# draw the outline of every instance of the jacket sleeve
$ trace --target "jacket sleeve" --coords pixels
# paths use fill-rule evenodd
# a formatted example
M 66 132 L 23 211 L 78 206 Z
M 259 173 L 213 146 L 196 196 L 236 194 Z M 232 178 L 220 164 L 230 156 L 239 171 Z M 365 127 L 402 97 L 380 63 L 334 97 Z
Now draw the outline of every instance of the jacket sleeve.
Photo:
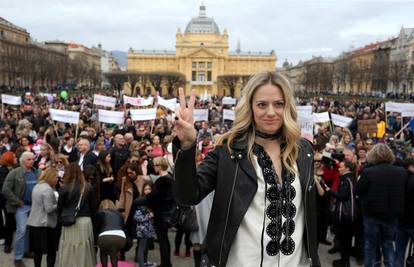
M 51 213 L 57 209 L 57 204 L 55 196 L 53 190 L 48 190 L 42 193 L 42 202 L 45 209 L 45 210 L 48 214 Z
M 9 172 L 5 180 L 3 185 L 2 192 L 8 203 L 12 206 L 16 206 L 16 207 L 20 206 L 20 205 L 22 201 L 15 195 L 13 191 L 15 180 L 15 171 L 10 171 L 12 172 Z
M 329 194 L 330 195 L 337 199 L 341 201 L 345 201 L 349 199 L 350 195 L 350 186 L 348 181 L 344 181 L 343 183 L 340 183 L 339 187 L 337 192 L 331 189 L 332 190 L 327 191 Z
M 196 153 L 196 144 L 194 143 L 189 150 L 181 150 L 178 138 L 173 139 L 173 145 L 179 149 L 176 154 L 175 165 L 174 163 L 175 168 L 173 188 L 173 193 L 178 203 L 184 205 L 196 205 L 216 187 L 217 169 L 219 161 L 219 154 L 217 146 L 212 152 L 211 150 L 201 164 L 197 168 L 195 163 Z
M 356 192 L 359 197 L 363 197 L 365 194 L 369 186 L 369 180 L 367 176 L 366 175 L 366 169 L 364 169 L 360 175 L 360 177 L 357 183 Z

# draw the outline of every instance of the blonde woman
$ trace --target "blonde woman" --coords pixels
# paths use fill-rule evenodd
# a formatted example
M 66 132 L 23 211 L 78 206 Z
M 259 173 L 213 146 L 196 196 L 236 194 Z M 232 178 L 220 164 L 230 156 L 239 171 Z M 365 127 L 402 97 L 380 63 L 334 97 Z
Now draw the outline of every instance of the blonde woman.
M 32 192 L 32 205 L 30 214 L 27 221 L 27 225 L 30 226 L 30 251 L 33 251 L 34 267 L 41 267 L 42 257 L 43 254 L 47 254 L 47 267 L 54 267 L 56 257 L 56 253 L 58 246 L 59 237 L 56 226 L 57 226 L 57 200 L 54 189 L 58 180 L 58 171 L 54 168 L 48 168 L 40 176 L 37 183 Z
M 241 97 L 235 111 L 235 120 L 232 129 L 221 137 L 215 149 L 207 154 L 203 162 L 196 169 L 195 156 L 197 132 L 194 128 L 193 111 L 196 93 L 193 91 L 187 106 L 183 89 L 179 89 L 180 107 L 176 110 L 175 131 L 177 137 L 173 142 L 178 148 L 175 170 L 174 190 L 176 199 L 182 204 L 195 205 L 211 192 L 215 191 L 205 243 L 206 253 L 203 257 L 204 262 L 217 266 L 241 267 L 254 266 L 320 266 L 317 250 L 317 239 L 315 198 L 316 194 L 313 176 L 313 151 L 310 143 L 300 138 L 300 129 L 297 123 L 297 114 L 292 90 L 287 80 L 276 72 L 261 72 L 252 76 L 243 89 Z

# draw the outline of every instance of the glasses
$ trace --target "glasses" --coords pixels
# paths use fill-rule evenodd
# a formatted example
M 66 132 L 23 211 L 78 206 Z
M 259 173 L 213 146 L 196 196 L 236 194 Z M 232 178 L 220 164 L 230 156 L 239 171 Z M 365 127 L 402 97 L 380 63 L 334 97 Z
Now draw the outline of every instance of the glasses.
M 56 161 L 57 164 L 63 164 L 63 161 Z
M 149 152 L 152 152 L 154 150 L 150 149 L 145 151 Z

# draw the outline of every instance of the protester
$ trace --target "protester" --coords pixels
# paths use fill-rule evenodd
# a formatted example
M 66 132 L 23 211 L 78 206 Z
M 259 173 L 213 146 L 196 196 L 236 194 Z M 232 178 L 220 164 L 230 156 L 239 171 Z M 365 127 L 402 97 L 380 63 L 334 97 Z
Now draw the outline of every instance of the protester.
M 95 229 L 97 244 L 100 250 L 100 258 L 102 267 L 108 267 L 108 255 L 110 259 L 111 266 L 116 267 L 118 266 L 118 253 L 125 247 L 126 243 L 126 236 L 124 230 L 124 222 L 122 216 L 116 209 L 115 205 L 112 201 L 108 199 L 104 199 L 99 205 L 99 209 L 96 215 L 95 224 L 94 230 Z
M 8 212 L 6 208 L 6 199 L 4 195 L 0 191 L 0 239 L 4 238 L 4 253 L 11 253 L 11 247 L 13 239 L 13 234 L 15 231 L 16 225 L 14 213 Z M 0 189 L 3 188 L 3 185 L 6 178 L 11 169 L 17 164 L 17 159 L 14 153 L 10 151 L 6 151 L 1 155 L 0 160 Z M 3 224 L 3 213 L 5 216 L 5 224 Z
M 134 213 L 134 217 L 136 224 L 136 234 L 138 241 L 137 240 L 138 246 L 138 251 L 137 255 L 138 261 L 138 267 L 144 267 L 147 261 L 148 251 L 148 239 L 155 237 L 155 232 L 154 227 L 152 221 L 154 214 L 148 207 L 144 206 L 137 206 Z M 143 184 L 142 191 L 142 195 L 146 196 L 150 194 L 152 190 L 152 184 L 148 181 Z
M 59 193 L 58 206 L 58 214 L 60 222 L 62 225 L 62 231 L 59 242 L 58 265 L 62 267 L 71 266 L 96 266 L 96 259 L 94 247 L 94 243 L 93 230 L 91 218 L 94 215 L 96 206 L 94 192 L 92 186 L 86 182 L 78 163 L 71 163 L 65 168 L 64 183 Z
M 56 253 L 58 246 L 59 237 L 57 227 L 57 198 L 54 189 L 58 181 L 58 171 L 55 169 L 50 167 L 43 171 L 38 180 L 38 184 L 34 188 L 32 194 L 32 205 L 30 214 L 27 220 L 27 225 L 30 226 L 30 249 L 33 253 L 34 265 L 36 267 L 41 267 L 42 257 L 43 254 L 47 254 L 47 267 L 52 267 L 55 265 Z
M 394 266 L 394 260 L 395 250 L 393 244 L 399 217 L 403 216 L 404 210 L 404 204 L 405 190 L 407 179 L 407 172 L 402 167 L 394 166 L 395 157 L 389 146 L 378 142 L 371 150 L 367 156 L 368 167 L 364 168 L 358 181 L 357 189 L 357 193 L 362 202 L 362 208 L 364 228 L 364 240 L 365 244 L 364 259 L 364 266 L 373 266 L 380 261 L 379 255 L 383 256 L 385 266 Z M 382 248 L 381 252 L 377 249 L 381 246 Z
M 33 168 L 34 159 L 34 155 L 32 152 L 24 151 L 20 157 L 20 166 L 10 171 L 7 176 L 4 183 L 2 192 L 4 197 L 6 198 L 6 208 L 8 213 L 15 213 L 16 231 L 14 253 L 15 258 L 14 263 L 16 267 L 23 267 L 25 266 L 22 260 L 27 245 L 27 219 L 31 210 L 32 198 L 32 192 L 37 182 L 37 178 L 40 173 Z
M 195 145 L 197 133 L 193 127 L 193 112 L 195 97 L 194 90 L 187 107 L 182 88 L 180 92 L 180 109 L 176 111 L 175 130 L 177 137 L 175 144 L 179 149 L 176 162 L 174 188 L 177 200 L 183 204 L 191 205 L 197 203 L 215 189 L 215 202 L 213 203 L 208 231 L 205 242 L 207 255 L 211 264 L 219 266 L 273 266 L 277 261 L 283 266 L 320 265 L 317 248 L 315 188 L 306 186 L 312 178 L 313 154 L 311 145 L 300 138 L 300 130 L 296 122 L 297 116 L 293 96 L 288 81 L 278 73 L 264 72 L 253 75 L 243 89 L 242 95 L 235 110 L 235 119 L 232 129 L 220 139 L 214 151 L 208 155 L 196 170 L 195 161 Z M 302 253 L 306 253 L 312 262 L 302 262 Z M 282 224 L 282 216 L 287 220 L 284 227 L 277 227 Z M 228 203 L 223 210 L 222 203 Z M 270 229 L 263 234 L 265 227 Z M 296 191 L 295 197 L 291 191 Z M 218 239 L 217 232 L 221 235 Z
M 114 175 L 110 164 L 111 158 L 110 151 L 102 151 L 99 155 L 97 168 L 99 177 L 100 189 L 100 200 L 108 199 L 114 202 L 116 200 L 115 183 Z

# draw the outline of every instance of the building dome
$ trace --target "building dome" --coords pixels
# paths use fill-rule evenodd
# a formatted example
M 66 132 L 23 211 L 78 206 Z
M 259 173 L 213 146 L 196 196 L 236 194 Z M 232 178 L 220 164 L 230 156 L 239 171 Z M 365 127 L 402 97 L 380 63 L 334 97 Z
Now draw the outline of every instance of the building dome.
M 185 30 L 185 33 L 213 33 L 220 34 L 219 28 L 213 18 L 210 18 L 206 16 L 206 8 L 204 4 L 201 4 L 200 9 L 199 16 L 195 18 L 192 18 L 190 22 L 188 24 Z

